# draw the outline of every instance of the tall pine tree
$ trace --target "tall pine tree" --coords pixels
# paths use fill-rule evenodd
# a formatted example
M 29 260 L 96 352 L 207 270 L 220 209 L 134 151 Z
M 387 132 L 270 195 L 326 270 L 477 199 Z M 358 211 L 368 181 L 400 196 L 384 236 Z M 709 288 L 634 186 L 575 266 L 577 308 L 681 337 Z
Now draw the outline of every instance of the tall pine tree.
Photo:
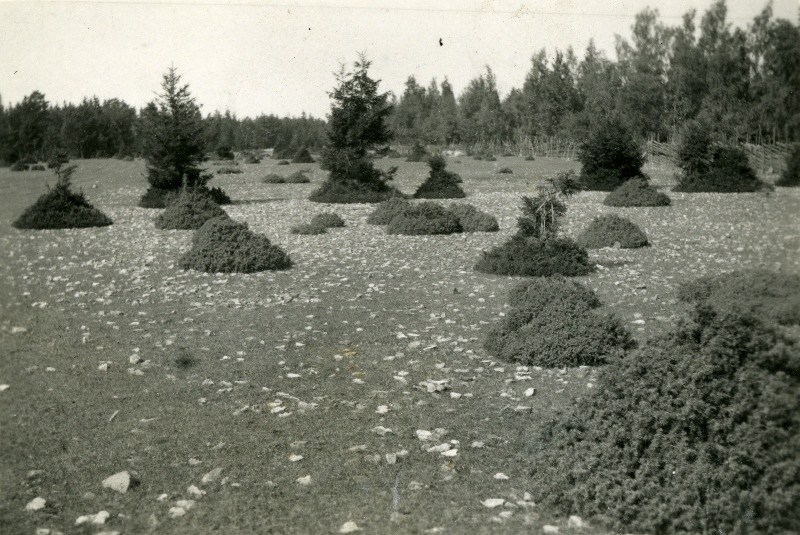
M 180 85 L 181 78 L 173 66 L 163 77 L 162 92 L 155 101 L 149 103 L 141 114 L 141 139 L 143 155 L 147 161 L 147 179 L 151 187 L 142 200 L 164 196 L 156 193 L 174 192 L 184 187 L 190 188 L 204 185 L 211 176 L 202 173 L 200 166 L 205 150 L 204 127 L 199 107 L 190 93 L 188 85 Z M 157 198 L 155 203 L 144 203 L 151 207 L 158 207 Z

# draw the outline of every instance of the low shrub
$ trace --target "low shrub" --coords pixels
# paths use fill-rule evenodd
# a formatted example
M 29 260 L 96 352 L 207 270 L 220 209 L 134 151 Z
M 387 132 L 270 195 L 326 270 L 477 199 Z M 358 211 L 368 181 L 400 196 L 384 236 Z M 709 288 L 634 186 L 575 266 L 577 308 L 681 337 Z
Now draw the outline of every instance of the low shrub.
M 334 212 L 323 212 L 312 217 L 311 224 L 324 227 L 325 228 L 340 228 L 345 226 L 345 222 L 343 218 Z
M 268 270 L 284 270 L 291 267 L 292 262 L 284 251 L 270 242 L 265 236 L 256 234 L 249 230 L 246 224 L 236 222 L 227 217 L 217 217 L 206 221 L 194 235 L 192 239 L 192 248 L 180 259 L 179 264 L 182 269 L 190 269 L 207 272 L 232 272 L 249 273 Z
M 199 229 L 207 220 L 217 217 L 228 217 L 226 212 L 215 202 L 207 192 L 191 190 L 184 190 L 177 196 L 155 220 L 156 228 L 164 230 L 176 229 L 181 230 L 192 230 Z
M 643 207 L 666 206 L 670 205 L 671 201 L 670 197 L 666 194 L 658 191 L 654 188 L 644 179 L 632 179 L 626 181 L 606 196 L 603 202 L 604 205 L 616 207 Z
M 25 171 L 29 170 L 29 165 L 20 160 L 13 163 L 11 165 L 9 169 L 12 171 L 16 172 Z
M 459 175 L 446 170 L 446 161 L 444 157 L 440 155 L 434 155 L 429 158 L 428 162 L 430 169 L 429 176 L 419 187 L 413 195 L 414 198 L 436 199 L 453 198 L 464 198 L 466 195 L 459 185 L 462 181 Z
M 485 253 L 474 267 L 478 271 L 490 274 L 513 276 L 544 277 L 556 275 L 573 276 L 584 276 L 594 271 L 594 267 L 589 261 L 588 252 L 573 241 L 566 238 L 550 237 L 543 239 L 516 234 L 507 242 Z
M 402 158 L 403 156 L 401 153 L 396 150 L 392 148 L 387 148 L 387 150 L 382 155 L 386 158 Z
M 30 170 L 33 171 L 45 171 L 46 169 L 45 165 L 37 163 L 30 166 Z
M 258 164 L 262 161 L 260 157 L 257 153 L 249 151 L 243 154 L 245 164 Z
M 786 187 L 796 187 L 800 186 L 800 144 L 795 144 L 790 150 L 787 156 L 786 162 L 786 166 L 779 179 L 776 183 L 777 186 Z
M 315 235 L 324 234 L 327 232 L 327 228 L 321 225 L 316 224 L 312 223 L 307 223 L 301 224 L 291 227 L 290 232 L 294 234 L 307 235 Z
M 388 225 L 393 218 L 400 213 L 410 209 L 411 205 L 409 202 L 401 197 L 394 197 L 382 202 L 381 202 L 367 218 L 367 222 L 376 225 Z
M 688 192 L 740 193 L 757 191 L 767 188 L 766 184 L 759 180 L 749 163 L 747 156 L 743 149 L 739 147 L 724 146 L 714 145 L 709 150 L 709 157 L 707 167 L 685 171 L 679 176 L 677 185 L 673 191 Z
M 304 169 L 303 170 L 299 170 L 285 177 L 285 182 L 288 183 L 298 184 L 299 183 L 310 183 L 311 181 L 309 177 L 305 175 L 311 171 Z
M 309 196 L 309 200 L 314 202 L 343 204 L 360 203 L 378 203 L 394 197 L 402 196 L 402 194 L 394 188 L 383 182 L 365 182 L 357 180 L 341 181 L 328 179 L 323 182 L 320 187 Z
M 514 362 L 545 367 L 571 367 L 584 365 L 591 366 L 606 364 L 636 346 L 634 341 L 618 320 L 609 315 L 597 312 L 600 302 L 592 291 L 579 284 L 558 278 L 537 278 L 516 287 L 510 292 L 509 298 L 512 308 L 500 323 L 491 330 L 484 343 L 484 347 L 491 355 Z
M 149 187 L 142 196 L 139 201 L 138 206 L 142 208 L 155 209 L 160 209 L 164 208 L 174 200 L 179 194 L 181 190 L 167 189 Z
M 287 182 L 284 177 L 280 175 L 274 173 L 270 173 L 262 179 L 262 183 L 275 184 L 283 184 Z
M 797 459 L 800 443 L 800 349 L 797 341 L 750 316 L 697 313 L 694 322 L 682 325 L 675 331 L 610 363 L 600 371 L 598 382 L 603 387 L 592 390 L 526 438 L 531 466 L 531 492 L 538 505 L 560 515 L 576 514 L 613 532 L 660 533 L 800 533 L 800 470 Z
M 54 229 L 100 227 L 110 225 L 114 223 L 105 214 L 90 204 L 82 192 L 75 193 L 71 190 L 70 177 L 76 166 L 68 167 L 63 169 L 59 166 L 55 169 L 59 179 L 54 187 L 38 198 L 36 202 L 25 210 L 11 225 L 19 229 Z
M 513 172 L 513 170 L 508 167 L 503 167 L 496 171 L 500 174 L 512 174 Z
M 428 157 L 428 153 L 424 146 L 418 141 L 415 141 L 407 158 L 406 161 L 411 162 L 420 162 Z
M 287 165 L 288 165 L 291 163 L 287 160 L 279 160 L 276 165 L 282 166 Z
M 223 160 L 233 160 L 235 157 L 234 153 L 229 146 L 225 145 L 220 145 L 216 150 L 216 155 L 218 159 Z
M 755 315 L 770 323 L 785 325 L 800 325 L 800 276 L 795 274 L 777 273 L 765 270 L 743 270 L 724 274 L 704 276 L 681 285 L 678 290 L 678 298 L 682 301 L 710 307 L 720 313 Z
M 454 214 L 438 204 L 430 202 L 424 202 L 416 205 L 411 205 L 406 209 L 401 211 L 390 220 L 387 227 L 387 234 L 420 235 L 435 235 L 463 232 L 458 219 Z
M 302 164 L 311 163 L 315 163 L 315 161 L 311 155 L 307 147 L 302 147 L 294 154 L 292 159 L 292 163 L 298 163 Z
M 496 157 L 492 154 L 486 154 L 483 156 L 483 160 L 485 161 L 492 162 L 496 161 Z
M 621 248 L 636 248 L 648 245 L 648 241 L 644 232 L 636 225 L 627 219 L 613 214 L 597 216 L 576 240 L 578 244 L 589 249 L 594 249 L 614 246 L 618 243 Z
M 223 166 L 225 167 L 221 167 L 216 170 L 217 174 L 240 174 L 243 172 L 241 168 L 237 167 L 229 166 Z
M 458 220 L 463 232 L 495 232 L 499 230 L 499 225 L 497 219 L 493 216 L 485 212 L 479 210 L 472 205 L 466 204 L 455 203 L 448 206 L 448 211 L 455 215 Z
M 232 200 L 228 194 L 223 190 L 219 187 L 214 187 L 210 188 L 204 187 L 198 189 L 202 192 L 206 192 L 213 200 L 216 204 L 221 205 L 227 205 L 232 204 Z
M 525 161 L 535 161 L 535 158 L 533 154 L 525 156 Z
M 503 157 L 513 157 L 517 155 L 512 151 L 508 150 L 505 150 L 502 154 Z

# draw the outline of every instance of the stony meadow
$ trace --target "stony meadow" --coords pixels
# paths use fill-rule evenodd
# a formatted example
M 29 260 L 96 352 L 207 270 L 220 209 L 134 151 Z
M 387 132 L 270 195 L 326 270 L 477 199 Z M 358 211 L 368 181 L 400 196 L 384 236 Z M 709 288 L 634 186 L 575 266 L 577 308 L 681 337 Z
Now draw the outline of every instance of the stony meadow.
M 544 421 L 598 385 L 592 368 L 540 369 L 496 360 L 481 347 L 488 330 L 508 311 L 507 292 L 519 278 L 484 275 L 472 269 L 481 254 L 514 233 L 522 195 L 531 195 L 538 182 L 579 165 L 569 160 L 505 158 L 492 162 L 450 157 L 447 168 L 461 175 L 468 202 L 498 218 L 501 232 L 426 237 L 387 235 L 382 227 L 366 224 L 371 205 L 319 205 L 306 200 L 327 174 L 315 164 L 240 164 L 243 173 L 217 175 L 209 185 L 222 187 L 235 201 L 224 210 L 285 249 L 295 263 L 289 271 L 216 275 L 180 270 L 176 260 L 189 248 L 192 232 L 156 230 L 153 221 L 159 211 L 135 207 L 146 186 L 143 161 L 81 160 L 73 184 L 115 222 L 111 227 L 21 232 L 9 224 L 54 181 L 50 172 L 0 172 L 0 452 L 0 531 L 7 533 L 302 533 L 542 533 L 605 533 L 577 517 L 559 517 L 535 504 L 527 490 L 537 475 L 523 454 Z M 673 193 L 670 207 L 612 208 L 603 205 L 604 192 L 583 192 L 569 199 L 564 231 L 574 237 L 598 215 L 615 213 L 627 217 L 645 231 L 651 246 L 633 250 L 609 248 L 589 251 L 598 271 L 577 279 L 593 290 L 640 342 L 671 329 L 689 310 L 674 294 L 678 285 L 703 275 L 753 267 L 800 274 L 800 191 L 778 187 L 774 192 L 738 194 Z M 335 211 L 347 225 L 317 236 L 292 234 L 289 229 L 323 211 Z M 378 166 L 400 165 L 396 186 L 412 193 L 428 173 L 427 164 L 381 159 Z M 264 184 L 268 173 L 287 174 L 309 168 L 309 184 Z M 674 185 L 675 168 L 648 166 L 644 169 L 664 192 Z M 125 470 L 133 479 L 124 493 L 102 485 L 107 478 Z

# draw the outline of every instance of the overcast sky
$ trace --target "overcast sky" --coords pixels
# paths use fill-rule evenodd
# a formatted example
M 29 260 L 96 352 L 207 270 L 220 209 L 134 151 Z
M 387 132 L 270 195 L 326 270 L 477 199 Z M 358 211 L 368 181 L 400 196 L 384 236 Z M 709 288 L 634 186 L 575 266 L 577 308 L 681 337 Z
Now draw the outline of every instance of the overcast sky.
M 304 112 L 322 118 L 330 111 L 328 93 L 335 83 L 333 74 L 341 61 L 352 63 L 359 51 L 365 51 L 373 63 L 371 74 L 382 81 L 380 89 L 401 95 L 405 80 L 412 74 L 422 85 L 448 77 L 458 96 L 469 81 L 485 71 L 487 63 L 494 70 L 501 95 L 522 84 L 533 54 L 544 47 L 549 53 L 572 45 L 580 58 L 590 38 L 612 58 L 615 33 L 627 38 L 636 13 L 648 6 L 658 9 L 665 24 L 678 25 L 682 14 L 694 7 L 698 11 L 697 23 L 712 0 L 552 0 L 464 0 L 460 1 L 384 0 L 217 1 L 213 2 L 165 1 L 34 1 L 12 2 L 0 0 L 0 96 L 4 105 L 17 102 L 34 90 L 42 91 L 51 103 L 78 102 L 85 96 L 119 98 L 139 108 L 152 99 L 168 66 L 175 65 L 205 113 L 228 109 L 241 117 L 270 113 L 295 116 Z M 763 0 L 728 0 L 728 21 L 745 28 L 767 3 Z M 798 22 L 798 0 L 773 0 L 774 16 Z

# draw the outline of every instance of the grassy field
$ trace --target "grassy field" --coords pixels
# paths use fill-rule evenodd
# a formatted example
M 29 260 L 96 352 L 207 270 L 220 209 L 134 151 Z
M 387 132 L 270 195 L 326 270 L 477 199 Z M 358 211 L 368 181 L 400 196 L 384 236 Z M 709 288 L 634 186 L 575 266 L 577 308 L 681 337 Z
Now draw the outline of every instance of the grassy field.
M 135 207 L 146 186 L 142 161 L 80 160 L 74 183 L 115 222 L 110 228 L 19 232 L 10 223 L 55 181 L 50 172 L 0 172 L 0 385 L 0 533 L 35 533 L 38 527 L 66 533 L 336 533 L 355 524 L 365 533 L 541 533 L 544 525 L 558 526 L 561 533 L 605 533 L 597 525 L 579 529 L 533 503 L 525 493 L 535 474 L 525 456 L 526 444 L 536 440 L 541 422 L 597 386 L 591 368 L 556 370 L 519 367 L 495 360 L 480 347 L 489 328 L 505 314 L 507 292 L 517 279 L 480 274 L 471 269 L 482 252 L 506 240 L 514 231 L 521 195 L 531 194 L 537 181 L 578 164 L 558 159 L 478 161 L 451 159 L 449 169 L 462 175 L 468 202 L 498 217 L 501 232 L 429 237 L 390 236 L 365 221 L 371 205 L 322 206 L 305 200 L 326 176 L 316 165 L 275 166 L 274 160 L 243 166 L 244 174 L 218 176 L 209 185 L 224 188 L 236 202 L 225 210 L 287 251 L 296 265 L 291 271 L 248 275 L 183 272 L 175 264 L 190 244 L 191 231 L 158 231 L 152 222 L 158 212 Z M 651 246 L 643 249 L 591 251 L 598 272 L 578 279 L 593 289 L 640 341 L 671 328 L 687 311 L 673 293 L 680 283 L 705 274 L 757 267 L 800 273 L 800 190 L 778 189 L 770 194 L 673 194 L 671 207 L 613 209 L 602 205 L 603 193 L 584 192 L 569 200 L 565 232 L 575 237 L 597 214 L 618 213 L 629 218 L 647 233 Z M 297 236 L 288 229 L 330 208 L 344 217 L 347 226 L 319 236 Z M 400 165 L 397 187 L 412 193 L 428 173 L 426 163 L 379 162 Z M 264 185 L 260 179 L 270 172 L 286 173 L 311 168 L 311 184 Z M 136 474 L 139 484 L 123 495 L 102 486 L 103 479 L 123 469 Z M 645 168 L 666 192 L 674 182 L 672 168 Z M 106 525 L 76 524 L 78 517 L 108 511 Z M 39 496 L 47 501 L 42 509 L 26 512 L 26 505 Z M 488 499 L 505 499 L 503 506 L 487 507 Z M 421 440 L 417 430 L 433 431 L 433 438 Z M 495 173 L 507 165 L 514 174 Z

